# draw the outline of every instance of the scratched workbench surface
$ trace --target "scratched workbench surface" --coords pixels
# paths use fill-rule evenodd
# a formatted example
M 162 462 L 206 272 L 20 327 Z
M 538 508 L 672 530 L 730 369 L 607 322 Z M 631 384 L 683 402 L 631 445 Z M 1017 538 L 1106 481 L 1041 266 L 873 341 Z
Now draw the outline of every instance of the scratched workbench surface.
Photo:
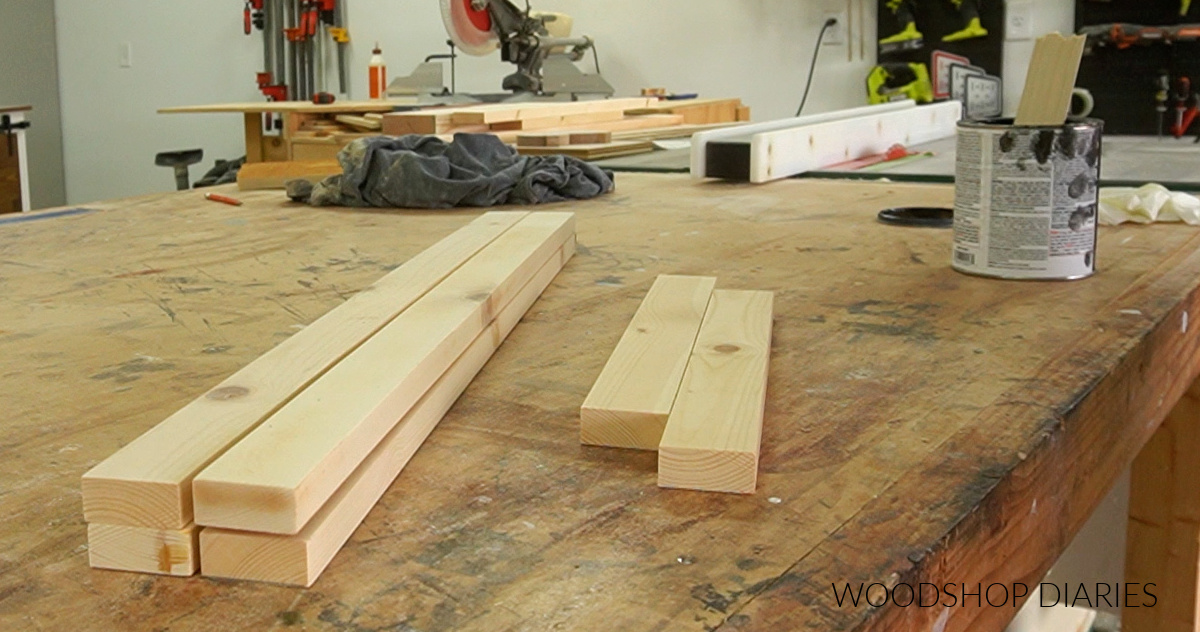
M 1197 230 L 1184 226 L 1102 228 L 1098 276 L 1078 282 L 1018 283 L 963 276 L 951 270 L 949 231 L 887 227 L 874 220 L 882 206 L 951 203 L 950 187 L 791 180 L 762 186 L 697 183 L 681 176 L 621 174 L 616 193 L 591 201 L 549 207 L 577 212 L 579 251 L 518 326 L 312 589 L 90 570 L 78 482 L 84 471 L 275 344 L 474 216 L 475 211 L 417 212 L 312 208 L 287 203 L 279 192 L 245 193 L 242 208 L 209 203 L 192 191 L 91 205 L 93 212 L 0 226 L 0 411 L 0 629 L 283 630 L 998 630 L 1015 609 L 837 606 L 830 583 L 1037 581 L 1200 368 L 1184 310 L 1194 310 L 1200 273 Z M 773 290 L 776 312 L 758 492 L 744 496 L 657 489 L 654 454 L 579 446 L 578 408 L 654 278 L 663 273 L 719 276 L 718 287 Z

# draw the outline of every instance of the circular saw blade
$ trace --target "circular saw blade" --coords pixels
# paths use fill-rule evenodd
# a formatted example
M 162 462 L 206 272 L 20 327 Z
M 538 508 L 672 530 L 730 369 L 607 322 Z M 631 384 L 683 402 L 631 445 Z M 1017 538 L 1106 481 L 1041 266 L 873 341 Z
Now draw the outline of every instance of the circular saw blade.
M 491 17 L 486 9 L 481 10 L 472 8 L 472 0 L 440 0 L 442 17 L 446 30 L 457 47 L 465 53 L 476 56 L 488 55 L 498 47 L 499 39 L 493 31 Z

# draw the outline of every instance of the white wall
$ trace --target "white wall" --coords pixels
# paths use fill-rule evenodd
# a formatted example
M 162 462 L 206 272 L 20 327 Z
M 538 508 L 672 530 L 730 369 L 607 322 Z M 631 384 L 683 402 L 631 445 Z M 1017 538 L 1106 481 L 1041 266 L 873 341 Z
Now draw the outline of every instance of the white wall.
M 1035 42 L 1031 40 L 1025 41 L 1011 41 L 1006 43 L 1004 61 L 1005 111 L 1010 115 L 1015 115 L 1020 100 Z M 1030 0 L 1033 5 L 1033 29 L 1035 34 L 1043 34 L 1056 31 L 1066 34 L 1074 32 L 1074 2 L 1070 0 Z
M 253 74 L 261 56 L 261 41 L 242 35 L 241 2 L 216 3 L 209 0 L 156 1 L 138 0 L 56 0 L 67 196 L 71 204 L 174 189 L 172 170 L 154 165 L 154 154 L 160 151 L 201 147 L 205 150 L 205 167 L 216 157 L 236 157 L 244 153 L 241 119 L 235 115 L 157 115 L 156 108 L 173 105 L 256 100 Z M 132 47 L 132 68 L 119 68 L 120 43 L 129 42 Z M 192 167 L 193 179 L 203 173 L 199 167 Z
M 57 0 L 67 192 L 71 204 L 173 188 L 170 170 L 153 166 L 156 151 L 201 147 L 206 151 L 205 169 L 215 159 L 242 155 L 241 119 L 235 115 L 156 115 L 155 108 L 172 105 L 259 100 L 252 76 L 261 64 L 261 38 L 241 35 L 241 2 L 114 0 Z M 855 8 L 849 46 L 823 46 L 806 112 L 817 112 L 865 103 L 865 76 L 874 62 L 874 0 L 533 0 L 537 9 L 568 12 L 575 18 L 575 34 L 589 34 L 597 40 L 602 70 L 621 96 L 652 86 L 711 96 L 739 96 L 752 107 L 755 121 L 793 115 L 800 99 L 823 11 Z M 365 64 L 376 40 L 383 46 L 391 76 L 405 74 L 427 54 L 447 50 L 437 0 L 347 0 L 351 45 L 351 98 L 365 98 Z M 459 59 L 459 90 L 496 92 L 511 66 L 492 57 Z M 1036 0 L 1035 25 L 1038 31 L 1070 30 L 1071 0 Z M 1016 103 L 1032 47 L 1030 42 L 1010 43 L 1006 57 L 1009 102 Z M 118 68 L 119 44 L 128 41 L 133 47 L 133 68 Z M 194 179 L 203 170 L 193 167 Z

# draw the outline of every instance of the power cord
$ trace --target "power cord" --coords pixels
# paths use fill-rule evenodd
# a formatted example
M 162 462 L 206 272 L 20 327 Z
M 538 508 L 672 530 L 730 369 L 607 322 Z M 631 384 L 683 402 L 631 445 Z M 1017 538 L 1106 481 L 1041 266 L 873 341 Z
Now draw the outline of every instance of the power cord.
M 591 48 L 593 53 L 594 62 L 597 75 L 601 75 L 600 67 L 598 59 L 598 54 L 595 42 L 592 42 Z
M 813 56 L 811 62 L 806 85 L 802 100 L 796 114 L 796 118 L 800 116 L 806 104 L 811 86 L 816 65 L 823 41 L 824 36 L 829 28 L 837 25 L 838 21 L 836 18 L 829 18 L 825 22 L 819 34 Z

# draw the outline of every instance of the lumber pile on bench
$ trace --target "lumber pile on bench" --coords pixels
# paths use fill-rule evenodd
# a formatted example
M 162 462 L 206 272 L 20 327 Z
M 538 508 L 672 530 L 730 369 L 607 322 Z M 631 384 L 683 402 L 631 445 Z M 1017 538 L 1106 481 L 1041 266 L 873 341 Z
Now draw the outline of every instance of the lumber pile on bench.
M 542 102 L 481 104 L 387 113 L 310 113 L 289 115 L 284 158 L 292 164 L 286 167 L 253 169 L 238 181 L 242 190 L 281 189 L 289 177 L 313 179 L 341 172 L 327 168 L 346 145 L 355 140 L 383 135 L 427 134 L 450 141 L 455 133 L 491 133 L 523 154 L 564 154 L 587 160 L 651 152 L 655 140 L 690 137 L 695 133 L 742 125 L 749 119 L 749 110 L 737 99 L 698 99 L 662 102 L 652 97 L 573 102 Z M 541 139 L 567 134 L 571 140 L 557 144 Z
M 656 98 L 641 97 L 577 102 L 554 102 L 510 103 L 427 109 L 418 111 L 383 114 L 382 133 L 390 135 L 419 134 L 438 135 L 448 139 L 455 133 L 492 133 L 506 143 L 516 144 L 519 152 L 532 154 L 559 153 L 589 159 L 653 151 L 653 144 L 644 141 L 692 135 L 696 126 L 730 126 L 749 118 L 749 110 L 737 99 L 713 99 L 661 102 Z M 553 145 L 531 139 L 546 135 L 592 135 L 610 133 L 612 138 L 601 142 L 581 140 Z
M 586 445 L 658 450 L 658 486 L 708 491 L 753 493 L 756 487 L 772 328 L 773 296 L 771 292 L 715 290 L 716 278 L 663 275 L 654 283 L 581 407 L 581 442 Z
M 84 516 L 89 525 L 90 562 L 93 567 L 187 576 L 199 570 L 205 575 L 311 586 L 487 360 L 575 252 L 574 216 L 570 213 L 491 212 L 484 215 L 417 256 L 196 399 L 86 473 L 82 481 Z

